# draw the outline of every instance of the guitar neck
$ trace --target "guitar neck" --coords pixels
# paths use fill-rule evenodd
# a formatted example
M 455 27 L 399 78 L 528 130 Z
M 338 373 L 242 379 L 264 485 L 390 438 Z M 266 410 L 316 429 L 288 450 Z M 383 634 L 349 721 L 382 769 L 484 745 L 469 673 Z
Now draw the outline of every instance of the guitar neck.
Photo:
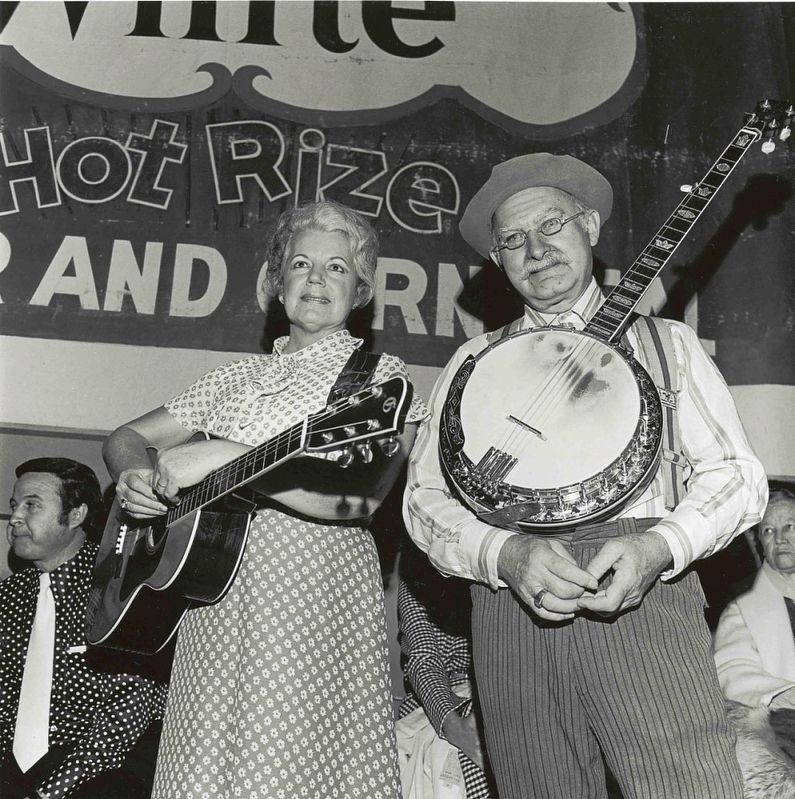
M 737 133 L 732 141 L 699 182 L 690 190 L 625 273 L 584 330 L 610 343 L 616 342 L 623 333 L 626 323 L 643 295 L 663 269 L 675 251 L 750 147 L 761 135 L 759 130 L 744 126 Z
M 170 524 L 194 511 L 211 503 L 301 452 L 304 448 L 310 420 L 306 419 L 272 438 L 212 472 L 182 495 L 180 503 L 169 510 L 166 516 L 166 523 Z

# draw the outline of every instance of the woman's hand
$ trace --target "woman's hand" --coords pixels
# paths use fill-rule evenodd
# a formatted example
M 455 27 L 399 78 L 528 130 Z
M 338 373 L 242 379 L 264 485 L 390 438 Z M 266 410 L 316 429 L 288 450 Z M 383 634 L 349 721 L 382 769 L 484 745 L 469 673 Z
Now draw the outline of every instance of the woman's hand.
M 116 494 L 127 514 L 135 518 L 142 519 L 165 514 L 168 508 L 157 496 L 152 489 L 153 468 L 134 468 L 122 471 L 119 475 L 116 485 Z
M 182 490 L 198 483 L 211 472 L 251 449 L 248 445 L 221 439 L 185 443 L 160 451 L 157 456 L 151 478 L 151 487 L 155 494 L 172 504 L 177 503 Z

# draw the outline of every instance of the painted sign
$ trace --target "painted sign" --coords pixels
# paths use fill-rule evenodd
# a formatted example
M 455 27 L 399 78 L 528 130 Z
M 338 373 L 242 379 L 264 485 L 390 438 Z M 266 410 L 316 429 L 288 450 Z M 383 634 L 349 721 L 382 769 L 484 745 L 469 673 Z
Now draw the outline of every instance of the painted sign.
M 234 351 L 260 350 L 265 311 L 277 333 L 279 311 L 260 290 L 266 237 L 280 211 L 297 204 L 322 198 L 340 201 L 371 218 L 382 241 L 374 308 L 357 321 L 378 347 L 390 349 L 411 363 L 441 366 L 464 339 L 484 330 L 483 298 L 465 295 L 465 286 L 484 266 L 456 234 L 459 215 L 498 155 L 499 122 L 516 131 L 561 130 L 594 114 L 605 120 L 630 101 L 629 77 L 640 70 L 636 15 L 619 6 L 426 2 L 422 3 L 50 3 L 14 5 L 5 22 L 1 67 L 3 128 L 0 132 L 0 297 L 3 302 L 2 333 L 50 338 Z M 581 42 L 563 58 L 560 42 Z M 605 68 L 596 88 L 593 58 Z M 592 32 L 602 37 L 597 58 Z M 540 91 L 550 80 L 556 92 Z

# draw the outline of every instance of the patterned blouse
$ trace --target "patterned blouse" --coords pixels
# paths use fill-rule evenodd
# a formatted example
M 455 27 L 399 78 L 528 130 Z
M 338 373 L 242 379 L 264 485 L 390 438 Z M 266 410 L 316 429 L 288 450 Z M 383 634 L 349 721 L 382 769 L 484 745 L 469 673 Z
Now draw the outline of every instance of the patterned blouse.
M 275 341 L 273 353 L 269 355 L 253 355 L 221 366 L 200 378 L 177 397 L 167 402 L 165 406 L 169 413 L 188 430 L 210 432 L 221 437 L 254 446 L 326 407 L 330 389 L 352 353 L 362 345 L 362 340 L 351 336 L 347 330 L 339 330 L 293 353 L 283 353 L 289 337 L 281 337 Z M 408 376 L 405 364 L 395 356 L 382 354 L 372 380 L 376 384 L 396 375 Z M 407 422 L 420 422 L 428 413 L 421 399 L 415 393 L 406 418 Z M 257 414 L 257 406 L 263 409 Z
M 55 651 L 50 711 L 49 746 L 71 746 L 71 751 L 56 769 L 37 789 L 52 799 L 66 797 L 80 785 L 104 771 L 119 767 L 140 736 L 153 721 L 163 717 L 166 698 L 166 686 L 133 674 L 106 674 L 92 670 L 86 662 L 85 616 L 92 571 L 98 548 L 93 542 L 86 541 L 76 556 L 49 573 L 56 609 Z M 12 749 L 18 703 L 28 644 L 35 614 L 39 587 L 39 570 L 31 565 L 0 582 L 0 753 L 5 754 Z

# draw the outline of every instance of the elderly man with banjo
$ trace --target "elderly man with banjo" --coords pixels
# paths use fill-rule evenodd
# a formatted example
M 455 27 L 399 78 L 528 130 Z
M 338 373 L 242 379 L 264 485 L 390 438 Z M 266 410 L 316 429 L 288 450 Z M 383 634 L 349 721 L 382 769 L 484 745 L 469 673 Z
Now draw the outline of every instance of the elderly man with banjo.
M 643 797 L 741 799 L 742 782 L 710 652 L 710 639 L 703 617 L 704 595 L 691 563 L 720 549 L 762 516 L 767 498 L 764 470 L 749 446 L 728 388 L 691 329 L 682 323 L 634 315 L 638 300 L 705 205 L 689 195 L 673 216 L 606 300 L 592 276 L 592 249 L 612 208 L 613 190 L 601 173 L 574 157 L 532 153 L 499 164 L 468 205 L 460 224 L 461 235 L 480 255 L 491 258 L 525 302 L 525 315 L 502 329 L 464 343 L 439 378 L 431 399 L 433 417 L 424 423 L 411 456 L 404 514 L 412 538 L 441 572 L 473 580 L 473 650 L 488 751 L 502 799 L 606 797 L 605 761 L 628 799 Z M 731 170 L 716 164 L 715 176 Z

